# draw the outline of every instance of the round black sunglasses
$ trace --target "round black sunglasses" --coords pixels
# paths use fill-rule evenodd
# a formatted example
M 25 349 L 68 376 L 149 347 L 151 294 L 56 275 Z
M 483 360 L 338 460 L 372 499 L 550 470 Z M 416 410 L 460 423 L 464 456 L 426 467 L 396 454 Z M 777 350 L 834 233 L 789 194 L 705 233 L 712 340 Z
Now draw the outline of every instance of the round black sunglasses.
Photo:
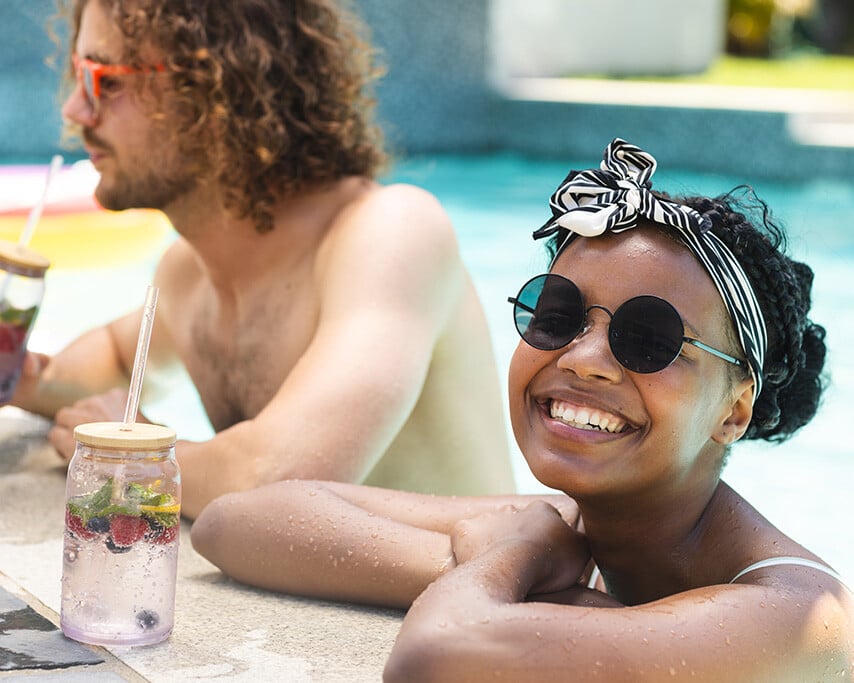
M 514 305 L 514 317 L 516 329 L 524 341 L 534 348 L 551 351 L 564 347 L 582 332 L 589 310 L 598 309 L 607 313 L 610 318 L 608 337 L 611 350 L 618 362 L 628 370 L 638 373 L 653 373 L 665 369 L 677 358 L 685 342 L 734 364 L 744 367 L 744 362 L 684 334 L 684 324 L 677 310 L 668 302 L 656 296 L 644 295 L 635 297 L 623 303 L 613 313 L 600 305 L 586 307 L 580 290 L 572 280 L 553 274 L 540 274 L 525 283 L 516 297 L 509 297 L 508 301 Z

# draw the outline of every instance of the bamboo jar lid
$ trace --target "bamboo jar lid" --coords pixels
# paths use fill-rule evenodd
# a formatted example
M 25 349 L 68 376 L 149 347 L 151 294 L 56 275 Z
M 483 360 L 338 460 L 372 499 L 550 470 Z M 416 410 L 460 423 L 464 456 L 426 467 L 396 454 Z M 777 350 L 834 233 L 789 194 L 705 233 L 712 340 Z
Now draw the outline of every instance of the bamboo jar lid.
M 97 422 L 78 425 L 74 430 L 74 438 L 82 444 L 90 447 L 130 451 L 155 450 L 160 450 L 174 446 L 176 439 L 176 432 L 170 428 L 164 426 L 144 423 L 134 423 L 129 425 L 121 422 Z
M 50 265 L 50 261 L 40 254 L 25 246 L 16 243 L 0 240 L 0 268 L 30 276 L 42 276 Z

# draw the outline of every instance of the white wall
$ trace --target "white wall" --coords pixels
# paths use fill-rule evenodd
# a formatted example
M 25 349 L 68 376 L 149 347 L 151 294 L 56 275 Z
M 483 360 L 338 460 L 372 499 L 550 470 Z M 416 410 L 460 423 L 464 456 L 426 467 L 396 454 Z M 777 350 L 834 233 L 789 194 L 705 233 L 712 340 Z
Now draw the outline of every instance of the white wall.
M 589 74 L 602 75 L 663 75 L 704 71 L 723 51 L 725 39 L 726 0 L 490 0 L 491 48 L 496 77 L 554 77 Z

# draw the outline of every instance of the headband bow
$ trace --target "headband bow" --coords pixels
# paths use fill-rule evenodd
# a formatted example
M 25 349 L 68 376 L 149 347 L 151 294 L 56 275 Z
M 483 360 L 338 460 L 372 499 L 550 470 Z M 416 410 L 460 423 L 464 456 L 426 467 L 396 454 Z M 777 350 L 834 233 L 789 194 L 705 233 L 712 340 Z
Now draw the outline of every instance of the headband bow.
M 651 178 L 657 166 L 656 161 L 650 154 L 617 137 L 606 149 L 600 168 L 571 172 L 551 197 L 550 202 L 553 218 L 533 234 L 536 239 L 548 236 L 563 228 L 578 236 L 593 237 L 609 231 L 620 232 L 635 226 L 640 215 L 657 223 L 699 233 L 706 232 L 711 226 L 710 220 L 691 208 L 657 198 L 651 191 Z
M 552 263 L 557 259 L 564 247 L 577 237 L 595 237 L 608 232 L 621 232 L 637 226 L 640 216 L 673 229 L 710 274 L 733 321 L 755 385 L 754 402 L 761 391 L 764 360 L 767 344 L 767 334 L 763 317 L 750 282 L 737 259 L 723 241 L 711 231 L 711 220 L 690 207 L 656 197 L 651 190 L 651 178 L 657 166 L 655 159 L 648 153 L 620 138 L 615 138 L 606 149 L 599 169 L 571 171 L 550 198 L 552 218 L 532 234 L 535 239 L 563 234 Z

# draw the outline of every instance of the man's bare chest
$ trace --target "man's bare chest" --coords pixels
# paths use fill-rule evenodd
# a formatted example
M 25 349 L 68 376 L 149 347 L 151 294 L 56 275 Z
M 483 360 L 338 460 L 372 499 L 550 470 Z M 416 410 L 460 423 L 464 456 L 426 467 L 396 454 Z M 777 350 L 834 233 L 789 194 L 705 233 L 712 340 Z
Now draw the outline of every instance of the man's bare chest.
M 184 338 L 180 353 L 189 374 L 195 385 L 213 427 L 218 431 L 256 416 L 275 396 L 309 345 L 316 330 L 316 317 L 311 308 L 303 305 L 289 305 L 285 302 L 268 302 L 250 315 L 230 319 L 214 315 L 198 315 L 194 317 Z

